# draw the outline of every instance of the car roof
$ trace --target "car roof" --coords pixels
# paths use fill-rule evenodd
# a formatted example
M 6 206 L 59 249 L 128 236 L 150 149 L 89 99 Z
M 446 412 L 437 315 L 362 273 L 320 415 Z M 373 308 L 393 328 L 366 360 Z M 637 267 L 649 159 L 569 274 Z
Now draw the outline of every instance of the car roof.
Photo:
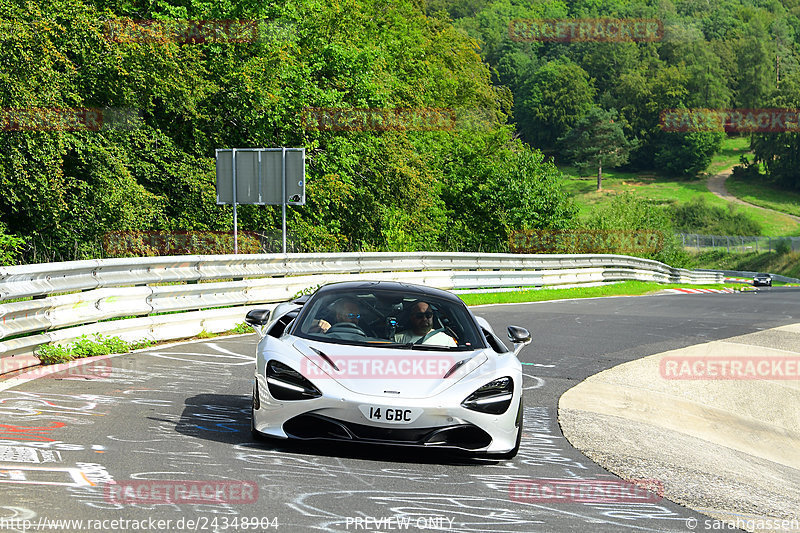
M 366 289 L 377 291 L 398 291 L 417 296 L 432 296 L 454 302 L 463 303 L 458 297 L 451 293 L 440 289 L 414 284 L 392 281 L 355 281 L 337 282 L 326 285 L 320 288 L 315 294 L 315 296 L 331 291 L 360 291 Z

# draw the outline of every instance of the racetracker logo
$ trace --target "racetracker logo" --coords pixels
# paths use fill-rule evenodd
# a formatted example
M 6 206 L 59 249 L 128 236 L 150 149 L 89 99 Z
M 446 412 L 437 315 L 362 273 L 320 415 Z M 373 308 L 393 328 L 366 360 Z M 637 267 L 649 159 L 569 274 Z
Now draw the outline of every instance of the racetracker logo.
M 651 503 L 660 501 L 663 496 L 663 486 L 661 482 L 654 479 L 614 480 L 580 479 L 532 479 L 528 480 L 514 480 L 509 486 L 509 496 L 512 501 L 531 503 Z
M 634 231 L 618 230 L 515 230 L 509 236 L 509 248 L 512 253 L 622 253 L 627 254 L 656 253 L 664 247 L 664 237 L 661 232 L 652 230 L 638 230 Z
M 253 482 L 242 481 L 194 480 L 123 480 L 105 485 L 105 501 L 116 504 L 249 504 L 258 502 L 258 485 Z
M 320 131 L 450 131 L 456 128 L 456 114 L 454 110 L 449 108 L 305 108 L 302 112 L 301 121 L 305 129 Z
M 234 234 L 230 232 L 211 231 L 201 232 L 177 231 L 173 232 L 163 231 L 120 231 L 103 234 L 103 249 L 107 257 L 157 256 L 203 254 L 229 254 L 234 252 Z M 238 245 L 239 253 L 248 254 L 261 253 L 261 244 L 259 235 L 253 232 L 242 231 L 238 232 Z
M 664 30 L 662 22 L 656 19 L 618 19 L 604 18 L 590 19 L 514 19 L 509 24 L 509 35 L 512 40 L 519 42 L 535 42 L 539 41 L 554 42 L 645 42 L 659 41 L 663 38 Z
M 167 43 L 190 44 L 225 43 L 250 43 L 256 41 L 259 36 L 259 22 L 252 20 L 142 20 L 118 19 L 105 21 L 105 36 L 107 40 L 117 43 Z
M 53 365 L 30 367 L 11 358 L 0 358 L 0 375 L 13 372 L 24 371 L 17 377 L 25 379 L 52 378 L 62 380 L 95 380 L 107 378 L 112 375 L 112 363 L 110 358 L 102 357 L 89 362 L 85 360 Z
M 84 131 L 133 130 L 141 126 L 141 118 L 136 110 L 127 108 L 6 108 L 0 109 L 0 122 L 2 131 Z
M 740 356 L 740 357 L 663 357 L 659 364 L 660 375 L 663 379 L 676 380 L 800 380 L 800 356 L 777 356 L 755 357 Z
M 667 132 L 706 132 L 710 131 L 775 133 L 792 132 L 800 132 L 800 117 L 798 109 L 769 108 L 757 109 L 716 109 L 695 108 L 691 109 L 667 109 L 662 111 L 660 115 L 660 127 Z
M 437 354 L 430 354 L 426 356 L 382 356 L 373 358 L 361 356 L 335 356 L 326 361 L 321 358 L 315 361 L 304 358 L 301 371 L 304 376 L 311 379 L 334 377 L 338 379 L 441 379 L 455 366 L 458 361 L 455 357 Z

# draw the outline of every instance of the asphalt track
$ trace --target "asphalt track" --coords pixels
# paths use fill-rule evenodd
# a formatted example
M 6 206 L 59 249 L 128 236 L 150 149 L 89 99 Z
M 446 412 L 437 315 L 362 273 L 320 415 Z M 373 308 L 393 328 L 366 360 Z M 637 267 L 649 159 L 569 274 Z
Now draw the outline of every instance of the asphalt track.
M 480 307 L 474 310 L 501 332 L 508 323 L 529 328 L 535 341 L 521 353 L 525 374 L 525 430 L 519 455 L 509 462 L 465 461 L 434 452 L 355 446 L 277 446 L 253 442 L 248 428 L 255 334 L 163 347 L 97 361 L 83 367 L 21 383 L 0 382 L 0 531 L 398 531 L 575 532 L 648 531 L 671 532 L 726 530 L 723 525 L 647 492 L 623 491 L 618 499 L 606 503 L 571 501 L 577 498 L 545 498 L 515 491 L 515 487 L 545 480 L 585 484 L 620 481 L 567 444 L 557 424 L 557 401 L 562 393 L 583 379 L 609 367 L 647 355 L 798 322 L 798 290 L 776 288 L 745 294 L 657 295 Z M 120 491 L 120 487 L 149 487 L 151 502 Z M 197 491 L 213 485 L 222 503 L 205 503 Z M 180 486 L 186 503 L 166 503 L 161 495 Z

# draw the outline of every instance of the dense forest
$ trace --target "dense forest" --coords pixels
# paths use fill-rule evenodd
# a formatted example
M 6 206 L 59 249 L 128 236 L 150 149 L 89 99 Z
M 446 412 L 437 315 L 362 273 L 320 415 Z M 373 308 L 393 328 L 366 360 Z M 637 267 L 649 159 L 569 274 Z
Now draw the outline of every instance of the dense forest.
M 705 167 L 725 136 L 723 131 L 665 132 L 658 125 L 664 109 L 795 107 L 800 96 L 797 42 L 800 29 L 800 0 L 575 1 L 369 0 L 263 2 L 183 0 L 0 0 L 0 97 L 5 126 L 0 133 L 0 258 L 4 264 L 104 257 L 103 237 L 110 232 L 163 231 L 231 231 L 232 207 L 215 205 L 214 149 L 238 147 L 306 147 L 307 204 L 288 209 L 290 239 L 293 251 L 406 250 L 506 251 L 510 232 L 521 229 L 568 228 L 583 225 L 632 229 L 664 223 L 660 216 L 623 198 L 608 212 L 578 223 L 576 209 L 561 188 L 562 175 L 555 165 L 574 157 L 565 138 L 590 116 L 611 117 L 629 142 L 628 167 L 691 176 Z M 648 18 L 663 22 L 663 38 L 649 42 L 524 42 L 510 38 L 509 25 L 514 19 L 573 18 Z M 308 128 L 308 108 L 409 110 L 446 109 L 453 111 L 453 128 Z M 789 188 L 800 188 L 798 132 L 753 134 L 754 160 L 748 170 Z M 258 30 L 231 40 L 165 37 L 119 38 L 119 28 L 159 20 L 163 26 L 186 21 L 247 21 Z M 105 122 L 73 127 L 34 127 L 30 116 L 76 109 L 104 110 Z M 239 228 L 266 235 L 280 231 L 280 209 L 273 206 L 240 206 Z
M 638 148 L 631 153 L 629 166 L 633 169 L 653 168 L 678 176 L 692 176 L 705 168 L 721 142 L 723 131 L 696 131 L 668 132 L 659 127 L 661 112 L 671 109 L 751 109 L 800 107 L 800 55 L 797 50 L 800 28 L 800 4 L 797 0 L 777 1 L 742 0 L 632 1 L 536 1 L 532 2 L 432 0 L 428 12 L 445 11 L 454 19 L 454 24 L 482 42 L 481 57 L 493 68 L 494 82 L 510 89 L 514 99 L 515 124 L 523 139 L 533 146 L 566 157 L 569 146 L 558 141 L 593 107 L 617 111 L 625 135 L 639 140 Z M 517 42 L 509 36 L 509 21 L 532 19 L 601 18 L 656 20 L 663 26 L 659 39 L 648 42 Z M 794 131 L 752 135 L 755 158 L 753 172 L 762 163 L 770 179 L 788 188 L 800 189 L 800 176 L 796 163 L 800 148 L 799 129 L 795 121 Z

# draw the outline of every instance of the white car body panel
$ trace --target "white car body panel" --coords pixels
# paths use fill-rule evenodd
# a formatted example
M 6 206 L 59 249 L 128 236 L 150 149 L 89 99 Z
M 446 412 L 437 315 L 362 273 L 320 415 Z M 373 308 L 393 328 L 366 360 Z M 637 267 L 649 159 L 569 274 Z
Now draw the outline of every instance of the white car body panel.
M 297 313 L 302 307 L 288 302 L 277 306 L 262 329 L 263 337 L 258 345 L 255 373 L 253 428 L 255 434 L 280 439 L 294 438 L 304 440 L 328 439 L 408 446 L 437 447 L 464 451 L 478 455 L 516 453 L 521 429 L 522 368 L 514 352 L 497 353 L 490 345 L 453 351 L 359 346 L 302 338 L 284 331 L 277 337 L 267 334 L 280 320 L 287 321 L 287 313 Z M 271 394 L 267 377 L 267 363 L 272 360 L 284 364 L 302 375 L 321 393 L 318 397 L 296 400 L 278 400 Z M 497 379 L 509 377 L 513 382 L 513 394 L 508 408 L 500 414 L 491 414 L 462 406 L 462 402 L 479 388 Z M 390 368 L 389 361 L 396 361 L 394 379 L 376 378 L 368 369 L 380 367 L 383 371 Z M 493 334 L 485 321 L 481 319 L 475 322 Z M 369 413 L 382 417 L 369 419 Z M 431 357 L 436 363 L 426 366 Z

